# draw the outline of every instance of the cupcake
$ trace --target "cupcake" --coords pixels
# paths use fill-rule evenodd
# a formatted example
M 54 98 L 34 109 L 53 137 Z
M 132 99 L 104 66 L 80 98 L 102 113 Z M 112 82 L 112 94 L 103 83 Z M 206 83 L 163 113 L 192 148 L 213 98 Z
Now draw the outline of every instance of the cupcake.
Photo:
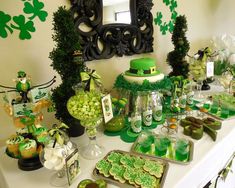
M 16 132 L 16 134 L 24 137 L 28 135 L 29 133 L 27 128 L 25 127 L 23 128 L 19 128 Z
M 7 147 L 7 149 L 10 155 L 12 155 L 14 157 L 18 157 L 19 155 L 19 145 L 22 141 L 23 143 L 24 137 L 19 135 L 18 135 L 14 135 L 12 136 L 6 141 Z
M 29 139 L 25 139 L 24 141 L 19 144 L 19 150 L 22 157 L 23 158 L 31 158 L 35 156 L 36 154 L 37 156 L 37 144 L 35 140 Z
M 43 127 L 39 127 L 41 128 L 37 128 L 35 134 L 36 138 L 38 142 L 43 143 L 47 141 L 48 137 L 48 133 L 47 128 Z

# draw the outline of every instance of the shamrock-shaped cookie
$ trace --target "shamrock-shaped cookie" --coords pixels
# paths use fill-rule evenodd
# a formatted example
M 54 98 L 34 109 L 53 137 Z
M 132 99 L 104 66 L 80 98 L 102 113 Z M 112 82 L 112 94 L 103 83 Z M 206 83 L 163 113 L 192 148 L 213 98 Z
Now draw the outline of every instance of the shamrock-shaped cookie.
M 145 165 L 144 163 L 143 169 L 148 172 L 152 175 L 153 175 L 158 178 L 160 178 L 162 175 L 164 169 L 163 165 L 159 162 L 152 161 L 148 160 L 146 160 Z
M 125 167 L 122 165 L 121 165 L 114 163 L 109 171 L 109 173 L 113 176 L 115 180 L 117 180 L 122 183 L 126 183 L 124 182 L 126 181 L 123 176 L 125 171 Z
M 121 164 L 122 164 L 126 167 L 134 167 L 135 158 L 130 156 L 131 155 L 123 155 L 120 160 Z
M 156 177 L 152 176 L 149 174 L 145 172 L 139 172 L 137 176 L 136 177 L 135 182 L 139 185 L 140 185 L 141 188 L 153 188 L 158 187 L 159 182 L 159 178 L 157 181 Z
M 96 165 L 96 169 L 98 169 L 100 174 L 102 174 L 106 177 L 109 177 L 110 176 L 109 171 L 110 170 L 112 166 L 111 163 L 103 159 L 99 161 Z
M 143 167 L 145 163 L 145 160 L 139 157 L 135 157 L 134 166 L 136 169 L 139 169 Z
M 125 179 L 129 181 L 129 183 L 135 185 L 136 184 L 135 181 L 136 178 L 139 171 L 140 170 L 137 170 L 133 168 L 130 167 L 126 167 L 125 171 L 123 176 L 124 176 Z
M 120 160 L 122 156 L 120 153 L 114 152 L 112 152 L 108 155 L 107 160 L 113 164 L 114 163 L 115 163 L 119 164 L 120 162 Z

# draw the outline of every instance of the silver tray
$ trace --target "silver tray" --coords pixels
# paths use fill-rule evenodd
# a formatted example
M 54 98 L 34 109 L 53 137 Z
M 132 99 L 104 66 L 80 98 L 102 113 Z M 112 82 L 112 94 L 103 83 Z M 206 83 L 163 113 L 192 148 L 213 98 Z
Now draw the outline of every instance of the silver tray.
M 137 156 L 142 158 L 151 160 L 152 161 L 160 161 L 164 166 L 164 170 L 161 178 L 159 187 L 156 188 L 163 188 L 163 184 L 164 184 L 169 167 L 169 165 L 166 161 L 159 159 L 153 158 L 146 156 L 139 155 L 138 153 L 132 153 L 120 150 L 113 150 L 109 152 L 108 152 L 106 156 L 102 159 L 106 159 L 108 155 L 112 152 L 116 152 L 124 154 L 127 154 L 131 156 Z M 121 183 L 113 178 L 111 177 L 106 177 L 99 173 L 99 171 L 95 168 L 93 171 L 93 175 L 97 178 L 102 179 L 108 182 L 109 183 L 113 184 L 122 188 L 132 188 L 136 186 L 126 183 Z
M 138 143 L 138 141 L 140 137 L 141 136 L 139 136 L 134 143 L 131 148 L 131 153 L 137 154 L 141 156 L 146 156 L 153 159 L 159 159 L 174 163 L 179 164 L 186 165 L 190 163 L 193 159 L 194 145 L 194 144 L 191 140 L 187 139 L 185 139 L 189 141 L 189 156 L 187 161 L 180 161 L 173 159 L 165 157 L 161 157 L 150 154 L 142 153 L 135 151 L 135 149 Z M 157 134 L 153 133 L 151 133 L 155 136 L 157 136 Z

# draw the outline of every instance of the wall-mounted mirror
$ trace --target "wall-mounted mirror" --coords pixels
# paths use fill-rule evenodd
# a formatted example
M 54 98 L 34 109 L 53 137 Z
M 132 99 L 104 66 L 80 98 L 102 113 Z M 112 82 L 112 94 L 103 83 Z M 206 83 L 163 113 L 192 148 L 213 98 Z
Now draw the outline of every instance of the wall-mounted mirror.
M 70 0 L 72 6 L 71 9 L 77 30 L 80 35 L 80 41 L 82 48 L 84 60 L 88 61 L 96 59 L 105 59 L 113 57 L 115 54 L 119 56 L 137 54 L 151 52 L 153 51 L 153 17 L 151 13 L 151 9 L 153 5 L 152 0 Z
M 118 23 L 122 23 L 131 24 L 130 6 L 129 0 L 103 0 L 103 25 L 107 24 Z

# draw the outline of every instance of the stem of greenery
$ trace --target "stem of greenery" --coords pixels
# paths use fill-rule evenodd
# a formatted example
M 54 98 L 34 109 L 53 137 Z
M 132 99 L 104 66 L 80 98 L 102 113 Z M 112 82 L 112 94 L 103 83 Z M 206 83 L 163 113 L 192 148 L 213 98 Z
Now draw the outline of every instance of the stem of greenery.
M 188 78 L 189 66 L 189 65 L 185 59 L 186 56 L 190 48 L 189 42 L 187 40 L 185 33 L 187 30 L 187 24 L 186 17 L 184 16 L 178 16 L 176 19 L 174 28 L 172 36 L 172 42 L 174 46 L 174 50 L 168 53 L 167 57 L 167 61 L 170 66 L 172 67 L 172 71 L 170 72 L 169 76 L 177 76 L 181 75 L 185 78 Z
M 74 118 L 70 115 L 67 109 L 67 102 L 69 98 L 75 94 L 75 92 L 72 87 L 81 81 L 80 73 L 84 70 L 85 66 L 82 60 L 78 61 L 74 56 L 74 52 L 81 49 L 79 42 L 79 36 L 74 24 L 74 20 L 70 10 L 66 10 L 65 7 L 59 7 L 58 11 L 54 13 L 53 21 L 54 31 L 53 39 L 56 43 L 56 46 L 50 54 L 49 56 L 52 61 L 52 65 L 53 69 L 57 71 L 61 78 L 62 82 L 59 86 L 54 89 L 52 93 L 52 99 L 55 104 L 56 112 L 55 116 L 59 120 L 69 126 L 74 122 Z

